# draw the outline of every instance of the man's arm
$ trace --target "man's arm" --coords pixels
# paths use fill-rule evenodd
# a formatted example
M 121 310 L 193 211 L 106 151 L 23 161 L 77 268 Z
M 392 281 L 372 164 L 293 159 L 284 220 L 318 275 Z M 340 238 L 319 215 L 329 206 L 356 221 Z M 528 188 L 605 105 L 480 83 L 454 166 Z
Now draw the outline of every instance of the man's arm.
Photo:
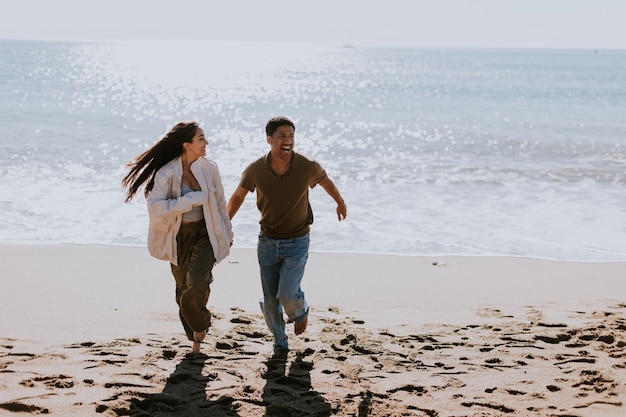
M 330 179 L 327 175 L 324 179 L 319 182 L 319 185 L 323 187 L 327 194 L 333 198 L 337 204 L 337 208 L 336 211 L 338 216 L 338 220 L 341 221 L 345 219 L 347 215 L 347 207 L 339 191 L 335 185 Z
M 243 187 L 239 186 L 232 195 L 229 200 L 227 206 L 227 211 L 230 218 L 232 219 L 235 215 L 243 203 L 249 191 Z

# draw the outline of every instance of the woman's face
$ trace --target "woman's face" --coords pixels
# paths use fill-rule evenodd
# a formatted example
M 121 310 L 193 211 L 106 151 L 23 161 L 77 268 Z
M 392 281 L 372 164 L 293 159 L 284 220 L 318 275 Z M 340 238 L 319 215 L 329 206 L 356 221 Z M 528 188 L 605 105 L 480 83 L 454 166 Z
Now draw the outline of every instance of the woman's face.
M 209 144 L 204 135 L 203 129 L 198 127 L 194 136 L 191 142 L 187 142 L 183 144 L 185 153 L 193 160 L 197 159 L 197 158 L 206 156 L 206 146 Z

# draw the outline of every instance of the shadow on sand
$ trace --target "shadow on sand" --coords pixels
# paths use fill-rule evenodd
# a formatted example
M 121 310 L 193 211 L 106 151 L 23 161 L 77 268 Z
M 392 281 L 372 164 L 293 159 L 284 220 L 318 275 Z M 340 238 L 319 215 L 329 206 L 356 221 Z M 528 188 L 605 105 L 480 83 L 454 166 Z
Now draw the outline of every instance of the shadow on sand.
M 288 373 L 286 375 L 287 362 L 286 357 L 274 357 L 267 362 L 267 371 L 263 376 L 266 380 L 262 398 L 266 408 L 264 416 L 269 417 L 296 417 L 305 416 L 326 417 L 331 415 L 331 406 L 318 392 L 312 389 L 310 372 L 313 367 L 313 363 L 304 361 L 302 353 L 297 353 L 295 358 L 290 364 Z
M 247 416 L 286 417 L 327 417 L 331 415 L 331 405 L 316 391 L 312 389 L 310 373 L 314 363 L 303 360 L 305 354 L 297 353 L 295 359 L 289 363 L 286 357 L 273 357 L 265 362 L 267 369 L 262 375 L 265 385 L 261 394 L 259 383 L 257 389 L 250 385 L 251 381 L 241 381 L 241 386 L 235 389 L 233 393 L 215 398 L 207 398 L 207 392 L 212 390 L 212 385 L 216 387 L 223 385 L 218 372 L 210 372 L 210 365 L 206 363 L 209 357 L 202 354 L 189 355 L 182 360 L 168 379 L 162 392 L 149 395 L 142 399 L 133 399 L 128 410 L 121 415 L 128 415 L 144 417 L 193 417 L 197 416 L 228 417 L 239 417 L 242 411 Z M 206 366 L 209 372 L 204 371 Z
M 206 388 L 216 378 L 216 374 L 203 375 L 203 370 L 208 356 L 201 354 L 190 354 L 183 359 L 172 374 L 167 380 L 165 387 L 161 393 L 150 395 L 142 400 L 133 400 L 128 414 L 133 416 L 150 417 L 166 416 L 171 417 L 190 417 L 199 416 L 234 417 L 238 415 L 233 404 L 234 398 L 225 396 L 212 400 L 206 400 Z

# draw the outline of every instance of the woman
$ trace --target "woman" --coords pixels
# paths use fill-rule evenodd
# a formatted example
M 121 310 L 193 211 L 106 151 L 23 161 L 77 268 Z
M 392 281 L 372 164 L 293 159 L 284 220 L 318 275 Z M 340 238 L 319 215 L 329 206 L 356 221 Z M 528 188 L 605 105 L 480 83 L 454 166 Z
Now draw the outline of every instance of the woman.
M 159 259 L 169 260 L 176 283 L 176 301 L 179 307 L 179 315 L 187 336 L 193 343 L 192 351 L 197 353 L 210 325 L 211 316 L 206 306 L 209 297 L 213 266 L 229 254 L 233 236 L 231 223 L 227 211 L 223 187 L 217 164 L 205 158 L 208 142 L 197 122 L 179 122 L 153 146 L 126 165 L 131 169 L 121 182 L 126 194 L 126 202 L 131 201 L 141 187 L 145 185 L 144 193 L 148 203 L 149 219 L 148 248 L 151 255 Z

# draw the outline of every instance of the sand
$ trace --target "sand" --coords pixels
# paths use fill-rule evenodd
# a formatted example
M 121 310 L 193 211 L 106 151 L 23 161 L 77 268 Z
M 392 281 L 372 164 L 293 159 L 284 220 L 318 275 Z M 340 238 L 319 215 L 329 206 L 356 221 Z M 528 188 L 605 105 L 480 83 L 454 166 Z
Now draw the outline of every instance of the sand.
M 0 299 L 0 415 L 103 416 L 494 416 L 626 416 L 626 262 L 584 263 L 493 257 L 420 257 L 362 254 L 311 254 L 303 284 L 311 309 L 309 327 L 303 336 L 290 335 L 291 350 L 285 360 L 272 359 L 272 341 L 257 305 L 261 292 L 254 250 L 235 248 L 229 258 L 216 267 L 209 306 L 215 317 L 200 354 L 193 354 L 178 321 L 173 282 L 167 263 L 150 258 L 145 249 L 104 245 L 0 245 L 2 271 Z

